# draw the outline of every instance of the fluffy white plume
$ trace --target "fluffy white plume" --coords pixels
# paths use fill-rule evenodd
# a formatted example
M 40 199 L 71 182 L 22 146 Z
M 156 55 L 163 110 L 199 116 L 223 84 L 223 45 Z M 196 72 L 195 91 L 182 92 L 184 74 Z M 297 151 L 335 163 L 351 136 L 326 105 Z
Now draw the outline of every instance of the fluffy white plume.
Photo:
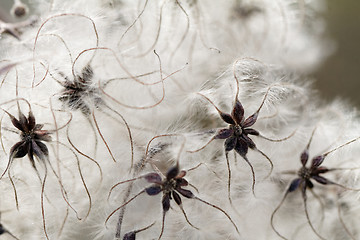
M 318 15 L 324 7 L 321 0 L 239 0 L 227 1 L 163 0 L 159 1 L 107 0 L 31 1 L 31 24 L 25 21 L 22 25 L 1 25 L 0 95 L 1 99 L 1 191 L 0 207 L 1 217 L 0 233 L 10 239 L 126 239 L 235 239 L 359 239 L 359 158 L 359 122 L 356 113 L 342 102 L 322 103 L 308 76 L 331 52 L 331 42 L 323 36 L 324 24 Z M 317 156 L 324 158 L 324 163 L 312 161 Z

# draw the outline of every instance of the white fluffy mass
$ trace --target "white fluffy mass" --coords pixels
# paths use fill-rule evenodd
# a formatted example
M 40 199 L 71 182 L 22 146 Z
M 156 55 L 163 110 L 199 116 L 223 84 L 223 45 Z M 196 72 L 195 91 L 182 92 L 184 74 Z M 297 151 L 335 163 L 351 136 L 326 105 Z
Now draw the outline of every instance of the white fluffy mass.
M 331 42 L 323 36 L 324 24 L 319 15 L 325 6 L 320 0 L 109 0 L 32 0 L 29 5 L 31 24 L 15 25 L 18 38 L 7 31 L 1 33 L 0 87 L 1 127 L 1 162 L 0 235 L 6 239 L 105 239 L 201 239 L 205 240 L 218 239 L 360 239 L 359 174 L 360 167 L 359 120 L 356 112 L 341 101 L 325 103 L 319 99 L 309 76 L 331 52 Z M 324 162 L 317 165 L 312 161 L 315 156 L 323 157 Z

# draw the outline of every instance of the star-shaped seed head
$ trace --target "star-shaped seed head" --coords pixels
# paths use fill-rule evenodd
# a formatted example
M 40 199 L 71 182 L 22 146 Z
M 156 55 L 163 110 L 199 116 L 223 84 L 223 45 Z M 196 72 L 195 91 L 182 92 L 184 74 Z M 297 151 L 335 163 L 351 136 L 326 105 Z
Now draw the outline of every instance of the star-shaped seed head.
M 33 166 L 35 168 L 34 158 L 33 160 L 34 155 L 43 161 L 48 155 L 48 149 L 43 141 L 47 142 L 51 141 L 50 133 L 46 130 L 42 130 L 44 124 L 36 124 L 36 122 L 32 112 L 30 110 L 28 116 L 27 118 L 23 113 L 19 112 L 19 119 L 17 119 L 12 115 L 8 113 L 12 123 L 20 132 L 21 141 L 17 142 L 10 150 L 10 159 L 15 158 L 22 158 L 27 154 Z
M 165 212 L 169 210 L 170 206 L 170 201 L 173 197 L 178 206 L 182 204 L 181 198 L 179 194 L 187 198 L 192 198 L 194 197 L 193 193 L 189 190 L 183 189 L 184 186 L 188 186 L 188 181 L 183 177 L 186 175 L 186 171 L 179 171 L 179 167 L 175 166 L 168 171 L 166 175 L 166 178 L 162 180 L 161 176 L 156 173 L 150 173 L 145 176 L 145 179 L 149 182 L 155 184 L 149 187 L 145 190 L 148 195 L 156 195 L 163 191 L 163 196 L 162 203 L 163 209 Z
M 306 167 L 309 157 L 308 149 L 305 149 L 302 153 L 300 157 L 300 162 L 301 160 L 302 166 L 298 172 L 298 176 L 299 178 L 294 179 L 290 185 L 288 191 L 291 192 L 295 191 L 299 186 L 302 186 L 304 192 L 306 188 L 313 188 L 314 186 L 310 179 L 312 179 L 319 183 L 324 185 L 333 183 L 331 181 L 320 175 L 329 171 L 329 169 L 325 167 L 320 166 L 323 162 L 325 158 L 325 155 L 320 155 L 313 158 L 310 167 Z
M 250 128 L 257 120 L 258 115 L 258 111 L 257 111 L 246 119 L 244 117 L 244 109 L 242 105 L 238 99 L 236 99 L 232 112 L 229 114 L 219 111 L 222 120 L 229 124 L 228 128 L 221 129 L 213 139 L 226 139 L 224 144 L 226 153 L 234 149 L 239 154 L 244 157 L 247 154 L 249 146 L 252 149 L 256 148 L 255 143 L 247 135 L 253 135 L 258 136 L 259 132 L 254 129 Z

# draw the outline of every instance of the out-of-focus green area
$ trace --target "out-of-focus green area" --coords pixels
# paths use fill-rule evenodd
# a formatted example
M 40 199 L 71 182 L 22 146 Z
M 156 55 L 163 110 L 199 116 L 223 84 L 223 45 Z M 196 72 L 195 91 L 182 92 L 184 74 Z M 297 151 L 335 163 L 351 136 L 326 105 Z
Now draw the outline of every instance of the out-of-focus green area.
M 335 40 L 337 47 L 335 53 L 327 59 L 321 67 L 315 74 L 316 80 L 317 78 L 316 86 L 320 91 L 323 97 L 327 99 L 333 99 L 336 95 L 346 99 L 360 107 L 360 0 L 327 0 L 327 11 L 324 15 L 327 25 L 327 31 L 330 37 Z

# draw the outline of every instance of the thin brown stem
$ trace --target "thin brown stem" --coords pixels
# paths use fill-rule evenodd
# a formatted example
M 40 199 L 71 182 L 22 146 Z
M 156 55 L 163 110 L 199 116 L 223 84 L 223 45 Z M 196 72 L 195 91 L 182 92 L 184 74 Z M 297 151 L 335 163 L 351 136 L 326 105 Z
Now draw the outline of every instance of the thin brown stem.
M 55 113 L 55 111 L 65 112 L 63 110 L 54 110 L 52 104 L 52 97 L 56 95 L 55 93 L 53 96 L 49 98 L 50 108 L 51 113 L 54 120 L 55 129 L 46 130 L 49 132 L 55 132 L 56 134 L 56 138 L 59 142 L 58 131 L 68 126 L 72 120 L 73 116 L 71 112 L 66 112 L 70 116 L 68 121 L 63 125 L 59 127 L 58 127 L 56 118 Z
M 210 47 L 206 42 L 206 41 L 203 30 L 202 31 L 203 26 L 202 22 L 200 20 L 201 18 L 199 16 L 201 11 L 198 3 L 199 3 L 198 1 L 195 5 L 195 9 L 197 14 L 197 19 L 199 20 L 197 25 L 200 27 L 197 30 L 198 33 L 199 31 L 199 36 L 200 40 L 204 47 L 212 51 L 215 51 L 219 53 L 220 55 L 221 51 L 215 47 Z
M 48 34 L 43 34 L 39 35 L 39 37 L 42 36 L 51 36 L 56 38 L 60 40 L 66 49 L 66 50 L 68 53 L 70 60 L 71 64 L 73 64 L 73 59 L 70 49 L 63 38 L 60 35 L 52 33 L 46 33 Z
M 121 228 L 123 219 L 125 212 L 126 207 L 122 207 L 120 212 L 117 223 L 115 236 L 116 238 L 120 238 L 121 234 Z M 123 199 L 124 202 L 127 201 L 128 197 L 129 197 L 132 190 L 133 184 L 133 182 L 132 182 L 127 190 L 125 195 Z M 109 191 L 109 195 L 110 197 L 110 193 Z
M 166 212 L 164 211 L 163 210 L 162 224 L 160 235 L 159 234 L 158 240 L 160 240 L 162 236 L 164 231 L 165 219 Z
M 332 184 L 340 187 L 347 190 L 354 191 L 360 191 L 360 188 L 357 189 L 349 187 L 346 186 L 335 182 L 329 180 L 329 183 L 327 184 Z
M 105 222 L 105 226 L 107 229 L 107 223 L 111 217 L 112 216 L 118 211 L 132 201 L 140 195 L 146 192 L 144 191 L 146 190 L 143 190 L 131 198 L 119 207 L 117 208 L 112 212 L 111 213 L 106 219 Z
M 305 190 L 302 190 L 302 194 L 304 203 L 304 208 L 306 217 L 308 222 L 310 226 L 313 231 L 320 239 L 324 240 L 326 239 L 322 237 L 315 228 L 310 219 L 307 206 L 307 200 L 306 191 L 306 187 Z
M 77 165 L 78 169 L 81 179 L 82 182 L 84 187 L 89 200 L 89 207 L 84 219 L 88 219 L 87 218 L 89 215 L 91 210 L 92 204 L 92 199 L 89 191 L 83 176 L 81 168 L 79 159 L 77 159 Z
M 102 134 L 98 125 L 97 120 L 96 120 L 94 111 L 93 110 L 92 114 L 95 125 L 96 128 L 100 136 L 108 151 L 113 161 L 116 162 L 115 157 L 113 155 L 111 150 Z
M 197 94 L 201 96 L 207 100 L 210 104 L 214 106 L 214 107 L 218 112 L 219 114 L 223 112 L 212 102 L 214 101 L 212 101 L 207 97 L 201 93 L 198 92 Z
M 325 206 L 319 195 L 317 194 L 316 193 L 313 189 L 309 189 L 312 194 L 319 203 L 321 208 L 321 222 L 323 222 L 325 217 L 325 213 L 324 215 L 325 210 Z
M 20 98 L 19 97 L 18 84 L 18 71 L 16 67 L 15 66 L 16 78 L 16 89 L 15 87 L 16 99 Z M 18 108 L 19 117 L 20 116 L 20 112 L 21 113 L 19 101 L 17 99 L 16 103 Z
M 311 136 L 308 143 L 307 142 L 306 150 L 308 150 L 312 141 L 314 135 L 317 128 L 317 125 L 313 130 L 311 134 Z
M 46 78 L 49 73 L 49 66 L 50 68 L 49 63 L 46 67 L 45 64 L 42 62 L 40 62 L 41 66 L 43 66 L 45 69 L 46 70 L 44 75 L 41 80 L 37 83 L 36 84 L 34 83 L 32 84 L 32 88 L 39 86 L 42 82 L 44 82 Z
M 86 219 L 89 215 L 91 210 L 92 204 L 92 199 L 89 191 L 84 178 L 82 172 L 80 165 L 80 161 L 78 157 L 76 156 L 77 165 L 80 177 L 87 195 L 89 200 L 89 206 L 88 210 L 84 219 Z M 98 162 L 87 155 L 81 152 L 70 140 L 68 132 L 69 128 L 67 128 L 67 138 L 71 146 L 80 154 L 96 164 L 100 172 L 101 178 L 99 185 L 101 185 L 101 184 L 103 177 L 102 171 L 100 165 L 97 163 Z M 74 154 L 76 155 L 75 152 Z
M 45 210 L 44 205 L 44 194 L 45 186 L 47 175 L 47 168 L 45 163 L 44 165 L 45 169 L 45 173 L 44 178 L 42 183 L 41 196 L 41 210 L 42 214 L 43 228 L 45 235 L 46 239 L 49 240 L 49 238 L 46 228 Z
M 272 161 L 271 160 L 265 153 L 260 150 L 256 148 L 256 152 L 257 151 L 263 156 L 266 158 L 270 165 L 270 167 L 271 167 L 269 172 L 265 178 L 266 179 L 271 176 L 271 175 L 273 171 L 274 166 Z
M 147 5 L 148 4 L 148 0 L 146 0 L 144 4 L 143 8 L 139 14 L 136 18 L 125 31 L 121 36 L 119 41 L 118 44 L 119 46 L 121 42 L 126 34 L 136 23 L 140 18 L 144 12 Z
M 121 234 L 121 230 L 123 219 L 125 214 L 126 206 L 122 208 L 121 209 L 118 219 L 116 227 L 116 231 L 115 236 L 116 238 L 120 238 Z M 145 163 L 148 157 L 153 157 L 159 150 L 156 151 L 151 153 L 151 154 L 144 157 L 141 160 L 137 167 L 134 168 L 133 176 L 134 176 L 141 172 L 145 166 Z M 127 201 L 129 197 L 131 192 L 134 185 L 134 182 L 131 182 L 128 187 L 123 199 L 123 202 Z M 161 146 L 160 149 L 162 149 Z
M 129 182 L 133 182 L 134 181 L 142 178 L 146 176 L 147 175 L 144 175 L 134 178 L 119 182 L 112 186 L 110 190 L 109 189 L 108 199 L 107 197 L 108 201 L 112 193 L 113 189 L 114 189 L 118 186 L 125 183 Z
M 227 186 L 228 190 L 228 198 L 231 205 L 232 205 L 231 192 L 231 172 L 229 160 L 228 156 L 228 152 L 225 152 L 226 161 L 227 165 L 228 173 L 228 182 Z
M 342 217 L 341 212 L 341 207 L 338 200 L 337 202 L 336 200 L 337 204 L 337 208 L 339 219 L 340 222 L 345 231 L 352 240 L 356 240 L 355 236 L 354 236 L 346 225 Z
M 164 134 L 158 135 L 152 138 L 151 139 L 148 143 L 146 148 L 145 155 L 146 156 L 148 155 L 149 151 L 150 144 L 156 139 L 163 137 L 181 137 L 183 140 L 181 149 L 181 151 L 184 144 L 185 144 L 186 140 L 185 136 L 181 134 L 173 133 L 175 134 Z
M 101 168 L 98 162 L 94 159 L 87 155 L 81 151 L 74 145 L 69 136 L 69 126 L 67 129 L 67 137 L 68 141 L 70 144 L 75 150 L 77 152 L 81 155 L 88 159 L 95 164 L 96 164 L 97 168 L 99 169 L 100 175 L 100 181 L 99 185 L 100 185 L 103 179 L 103 173 Z M 70 147 L 69 149 L 72 151 L 72 150 Z M 77 155 L 73 152 L 75 156 Z M 77 160 L 79 163 L 78 157 Z
M 271 221 L 270 219 L 271 226 L 274 232 L 281 238 L 285 240 L 289 240 L 288 239 L 278 232 L 279 231 L 275 228 L 274 223 L 274 218 L 275 214 L 280 208 L 284 202 L 286 198 L 289 193 L 289 191 L 286 191 L 286 192 L 283 197 L 281 201 L 275 209 L 271 215 Z
M 218 178 L 221 180 L 221 177 L 214 171 L 210 169 L 210 168 L 206 163 L 202 162 L 200 163 L 194 167 L 191 168 L 186 170 L 186 172 L 192 171 L 197 169 L 198 168 L 203 165 Z
M 341 148 L 354 142 L 358 140 L 359 138 L 360 140 L 360 137 L 358 137 L 341 145 L 323 154 L 321 154 L 325 157 L 331 153 Z
M 272 87 L 269 87 L 266 92 L 260 105 L 258 109 L 254 114 L 258 114 L 262 108 L 270 91 Z
M 5 115 L 5 113 L 1 116 L 0 123 L 0 140 L 2 149 L 5 154 L 7 154 L 7 153 L 4 146 L 3 138 L 2 129 L 3 129 L 2 126 L 2 122 Z M 0 181 L 2 177 L 1 175 L 0 179 Z
M 14 192 L 15 201 L 17 210 L 19 211 L 19 207 L 18 198 L 16 187 L 13 180 L 12 179 L 10 172 L 10 167 L 8 170 L 8 177 L 10 181 L 13 188 Z
M 281 142 L 289 139 L 294 136 L 297 131 L 296 129 L 295 131 L 293 131 L 290 135 L 280 139 L 272 139 L 264 136 L 260 134 L 261 135 L 257 135 L 260 137 L 266 140 L 273 142 Z
M 68 194 L 63 184 L 62 185 L 62 180 L 59 174 L 59 177 L 52 165 L 48 158 L 47 160 L 47 165 L 48 163 L 53 173 L 57 179 L 59 183 L 61 189 L 61 193 L 63 198 L 67 205 L 67 206 L 71 208 L 75 214 L 77 219 L 80 220 L 82 220 L 82 218 L 80 218 L 78 213 L 76 209 L 72 206 L 69 200 Z
M 145 227 L 134 231 L 136 233 L 138 233 L 146 230 L 150 228 L 154 225 L 155 225 L 156 222 L 153 222 L 153 223 Z
M 193 153 L 198 152 L 202 150 L 210 144 L 215 138 L 216 137 L 212 137 L 207 143 L 200 148 L 195 150 L 189 150 L 186 152 L 190 153 Z
M 4 171 L 0 177 L 0 181 L 8 170 L 9 170 L 13 160 L 13 154 L 16 152 L 12 152 L 14 153 L 10 154 L 9 160 L 7 165 Z
M 106 88 L 107 85 L 112 82 L 118 80 L 118 81 L 123 80 L 128 80 L 132 79 L 132 78 L 128 76 L 129 77 L 122 77 L 114 78 L 106 80 L 106 82 L 102 83 L 102 87 L 105 88 Z M 142 74 L 132 76 L 136 78 L 138 78 L 136 79 L 147 76 L 154 74 L 158 72 L 158 70 L 156 70 Z M 158 82 L 148 83 L 143 82 L 143 85 L 154 85 L 162 82 L 160 81 L 156 81 Z
M 67 219 L 69 215 L 69 208 L 67 207 L 65 216 L 60 228 L 60 229 L 57 236 L 58 236 L 59 239 L 61 235 L 66 223 Z
M 239 230 L 237 226 L 228 213 L 227 213 L 222 209 L 219 207 L 204 200 L 198 197 L 194 197 L 194 199 L 199 200 L 199 201 L 220 211 L 227 217 L 234 227 L 237 233 L 240 235 L 240 234 Z
M 179 205 L 180 208 L 188 224 L 192 227 L 198 230 L 200 230 L 200 229 L 192 224 L 189 220 L 182 205 Z
M 243 158 L 249 166 L 251 170 L 252 174 L 252 192 L 255 197 L 255 181 L 256 183 L 255 176 L 255 172 L 253 167 L 249 160 L 248 160 L 246 156 L 242 156 Z
M 162 20 L 163 8 L 165 4 L 164 2 L 161 6 L 160 10 L 159 21 L 158 27 L 157 30 L 155 39 L 151 46 L 143 53 L 140 54 L 134 57 L 143 57 L 145 56 L 153 50 L 157 43 L 159 39 L 161 30 Z
M 178 0 L 175 0 L 176 4 L 184 14 L 186 18 L 186 27 L 185 31 L 182 36 L 180 41 L 177 45 L 172 52 L 170 56 L 170 58 L 171 60 L 174 56 L 176 52 L 180 47 L 184 41 L 189 31 L 190 27 L 190 19 L 188 14 Z
M 106 107 L 120 117 L 124 123 L 126 128 L 127 129 L 130 143 L 131 153 L 131 168 L 133 167 L 134 157 L 134 145 L 132 135 L 132 133 L 128 124 L 126 120 L 123 116 L 122 114 L 121 114 L 117 111 L 107 105 L 106 106 Z

